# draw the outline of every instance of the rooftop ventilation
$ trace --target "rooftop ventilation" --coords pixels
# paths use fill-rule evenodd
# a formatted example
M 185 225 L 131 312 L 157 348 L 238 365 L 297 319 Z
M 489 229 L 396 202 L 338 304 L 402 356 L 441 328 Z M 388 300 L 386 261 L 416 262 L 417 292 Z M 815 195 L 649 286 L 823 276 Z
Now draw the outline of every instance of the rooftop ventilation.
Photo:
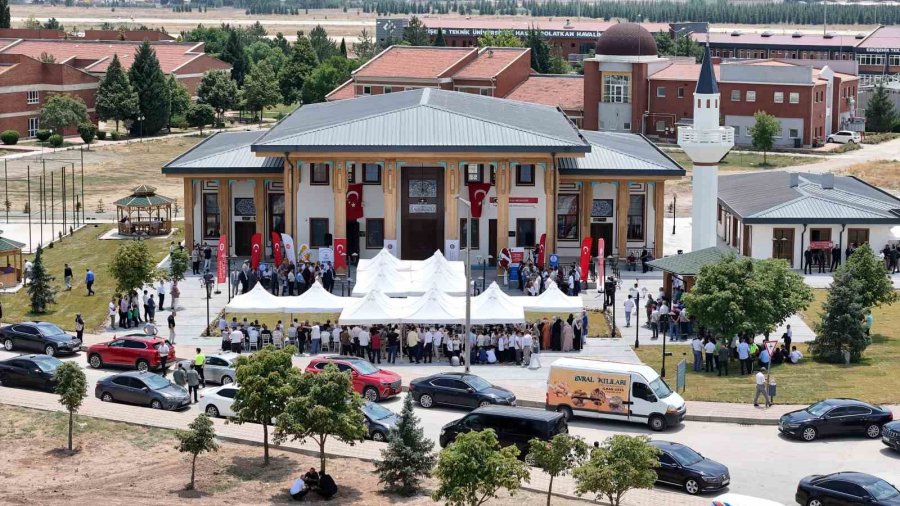
M 836 37 L 836 33 L 834 32 L 826 32 L 824 36 L 825 39 L 832 39 Z
M 766 38 L 771 37 L 773 36 L 773 32 L 769 31 L 766 31 L 762 32 L 761 36 Z
M 824 189 L 834 189 L 834 173 L 825 173 L 821 175 L 821 187 Z
M 865 38 L 865 34 L 861 33 L 857 33 L 854 37 L 859 40 L 863 39 Z
M 733 30 L 730 35 L 734 37 L 740 36 L 741 35 L 741 31 L 739 30 Z
M 801 38 L 803 35 L 803 33 L 798 31 L 797 31 L 792 34 L 792 38 Z

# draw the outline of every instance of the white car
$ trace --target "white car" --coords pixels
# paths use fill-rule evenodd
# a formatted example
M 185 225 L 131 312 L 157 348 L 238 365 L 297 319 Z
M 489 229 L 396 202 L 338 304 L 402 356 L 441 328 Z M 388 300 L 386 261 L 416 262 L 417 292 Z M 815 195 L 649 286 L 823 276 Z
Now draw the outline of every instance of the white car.
M 229 384 L 222 386 L 204 389 L 200 394 L 200 407 L 209 417 L 233 417 L 235 414 L 232 409 L 234 399 L 239 387 L 233 384 Z
M 839 131 L 832 134 L 827 137 L 827 143 L 836 143 L 843 144 L 852 143 L 857 144 L 861 142 L 861 136 L 859 132 L 845 131 Z

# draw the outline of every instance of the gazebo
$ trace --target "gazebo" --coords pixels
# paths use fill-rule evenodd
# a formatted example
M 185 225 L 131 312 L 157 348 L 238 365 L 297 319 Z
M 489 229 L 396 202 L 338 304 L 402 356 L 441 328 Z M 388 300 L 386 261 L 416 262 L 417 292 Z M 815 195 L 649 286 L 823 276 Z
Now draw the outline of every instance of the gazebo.
M 119 235 L 134 236 L 160 236 L 169 234 L 171 230 L 173 199 L 156 194 L 156 188 L 148 185 L 140 185 L 132 190 L 132 194 L 115 202 L 117 209 L 118 229 Z
M 3 288 L 14 287 L 22 280 L 24 259 L 23 260 L 22 248 L 26 245 L 0 236 L 0 256 L 6 256 L 6 264 L 0 275 L 0 282 Z
M 693 286 L 700 271 L 705 265 L 718 263 L 731 254 L 740 257 L 733 249 L 726 246 L 715 246 L 696 251 L 667 256 L 648 262 L 649 266 L 663 271 L 663 288 L 667 298 L 672 299 L 673 278 L 677 277 L 682 279 L 685 291 L 689 291 Z

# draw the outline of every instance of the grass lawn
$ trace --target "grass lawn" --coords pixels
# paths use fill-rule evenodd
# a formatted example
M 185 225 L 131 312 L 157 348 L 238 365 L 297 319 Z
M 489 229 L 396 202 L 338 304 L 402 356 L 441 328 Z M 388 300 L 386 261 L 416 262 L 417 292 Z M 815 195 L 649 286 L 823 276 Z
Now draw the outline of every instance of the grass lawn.
M 783 167 L 813 163 L 823 160 L 821 158 L 813 157 L 805 157 L 771 153 L 766 156 L 767 164 L 763 166 L 763 153 L 736 152 L 730 152 L 720 164 L 720 170 L 744 170 L 775 169 Z M 666 154 L 683 166 L 687 168 L 691 167 L 692 163 L 687 155 L 682 150 L 666 150 Z
M 873 343 L 867 348 L 862 363 L 846 366 L 813 362 L 804 344 L 797 344 L 798 349 L 804 354 L 804 360 L 797 366 L 781 365 L 773 369 L 772 376 L 778 386 L 777 403 L 802 404 L 811 403 L 826 397 L 852 397 L 876 403 L 895 404 L 900 403 L 900 374 L 896 373 L 900 361 L 900 303 L 874 310 Z M 667 377 L 674 388 L 675 366 L 681 358 L 686 358 L 689 364 L 684 397 L 689 400 L 729 402 L 751 402 L 755 387 L 752 376 L 734 375 L 740 371 L 738 362 L 731 362 L 728 378 L 719 378 L 715 374 L 695 373 L 691 370 L 692 360 L 689 345 L 674 345 L 666 348 L 674 354 L 667 359 Z M 658 370 L 661 365 L 661 346 L 644 346 L 636 351 L 641 360 Z M 827 294 L 826 290 L 814 290 L 815 300 L 802 317 L 811 326 L 819 319 L 818 315 Z
M 104 224 L 96 227 L 90 225 L 83 228 L 49 248 L 44 249 L 43 260 L 48 273 L 55 278 L 52 282 L 58 290 L 55 304 L 50 305 L 48 313 L 37 315 L 30 313 L 30 300 L 26 287 L 16 293 L 2 295 L 5 322 L 15 322 L 34 319 L 53 322 L 65 329 L 74 331 L 74 320 L 76 312 L 81 312 L 88 332 L 100 328 L 106 319 L 108 302 L 115 293 L 115 281 L 109 272 L 109 264 L 118 248 L 125 241 L 111 240 L 99 240 L 100 236 L 113 226 Z M 173 237 L 148 240 L 153 262 L 161 261 L 168 253 L 168 245 L 171 240 L 180 240 L 181 234 L 179 229 Z M 86 296 L 84 277 L 87 268 L 91 268 L 97 277 L 94 286 L 95 296 Z M 66 262 L 72 267 L 74 275 L 72 291 L 64 291 L 63 269 Z M 33 260 L 33 254 L 25 258 Z

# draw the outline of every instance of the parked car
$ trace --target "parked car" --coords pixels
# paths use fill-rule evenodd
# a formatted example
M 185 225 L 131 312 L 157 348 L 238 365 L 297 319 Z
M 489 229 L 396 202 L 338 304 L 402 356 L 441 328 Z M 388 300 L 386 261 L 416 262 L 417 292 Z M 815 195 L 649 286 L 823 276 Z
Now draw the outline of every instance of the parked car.
M 730 475 L 727 467 L 720 463 L 704 457 L 689 447 L 679 443 L 664 441 L 653 440 L 649 443 L 660 451 L 659 456 L 660 466 L 656 469 L 657 475 L 657 483 L 661 483 L 680 487 L 689 494 L 694 495 L 704 492 L 719 490 L 726 487 L 730 482 Z
M 479 376 L 464 373 L 448 372 L 411 380 L 408 391 L 422 408 L 429 408 L 436 404 L 440 404 L 468 408 L 473 408 L 487 406 L 494 404 L 516 406 L 516 396 L 508 390 L 493 385 Z
M 378 442 L 386 442 L 391 431 L 397 428 L 398 418 L 397 414 L 390 410 L 374 402 L 367 401 L 362 408 L 369 434 L 369 438 Z
M 547 441 L 553 438 L 556 434 L 568 432 L 567 422 L 563 414 L 535 409 L 500 406 L 489 406 L 478 408 L 461 418 L 443 426 L 440 433 L 439 442 L 442 448 L 454 442 L 459 434 L 471 431 L 478 431 L 486 429 L 493 429 L 497 435 L 499 441 L 502 446 L 516 445 L 520 451 L 520 456 L 524 458 L 527 453 L 530 439 L 536 438 Z
M 107 342 L 95 344 L 89 347 L 87 352 L 89 365 L 94 368 L 100 368 L 106 365 L 132 367 L 140 371 L 147 371 L 153 369 L 159 369 L 161 364 L 159 359 L 158 348 L 166 340 L 160 337 L 141 335 L 131 335 L 119 337 Z M 171 364 L 175 359 L 175 347 L 171 344 L 168 360 Z
M 231 417 L 235 416 L 232 406 L 239 387 L 233 384 L 221 385 L 223 386 L 209 388 L 205 389 L 200 392 L 200 409 L 211 417 Z
M 305 369 L 309 373 L 318 373 L 328 365 L 333 364 L 342 372 L 350 373 L 354 391 L 358 392 L 369 401 L 374 402 L 397 395 L 401 392 L 401 377 L 396 373 L 378 368 L 362 358 L 337 355 L 331 355 L 314 358 Z
M 0 385 L 10 387 L 14 386 L 18 387 L 33 388 L 49 391 L 53 391 L 56 385 L 55 373 L 57 368 L 63 363 L 59 359 L 45 355 L 23 355 L 8 359 L 0 362 Z
M 787 413 L 779 419 L 779 431 L 788 436 L 799 438 L 805 441 L 812 441 L 821 436 L 840 435 L 864 435 L 873 439 L 880 437 L 883 425 L 893 420 L 892 411 L 854 399 L 826 399 L 804 409 Z
M 188 391 L 159 375 L 146 371 L 132 371 L 105 377 L 98 381 L 95 388 L 95 396 L 105 402 L 116 402 L 147 406 L 156 409 L 174 410 L 188 407 L 190 403 Z
M 882 429 L 882 440 L 885 445 L 895 450 L 900 451 L 900 421 L 894 421 L 884 425 Z
M 203 368 L 203 373 L 204 381 L 225 385 L 233 383 L 236 377 L 234 362 L 239 355 L 231 353 L 222 353 L 218 354 L 206 355 Z M 186 370 L 192 366 L 194 360 L 183 360 L 178 362 L 183 365 Z
M 58 354 L 73 354 L 79 351 L 82 343 L 75 337 L 70 335 L 54 324 L 47 322 L 25 322 L 8 325 L 0 328 L 0 339 L 3 343 L 4 348 L 8 351 L 19 349 L 43 353 L 50 356 L 54 356 Z
M 882 479 L 868 474 L 855 472 L 840 472 L 827 475 L 813 475 L 805 477 L 799 482 L 795 498 L 799 504 L 807 506 L 824 506 L 858 504 L 868 504 L 874 506 L 893 506 L 900 505 L 900 492 L 894 486 Z
M 845 131 L 839 131 L 832 134 L 827 137 L 827 142 L 832 143 L 846 144 L 849 143 L 855 143 L 857 144 L 861 142 L 861 136 L 859 132 Z

